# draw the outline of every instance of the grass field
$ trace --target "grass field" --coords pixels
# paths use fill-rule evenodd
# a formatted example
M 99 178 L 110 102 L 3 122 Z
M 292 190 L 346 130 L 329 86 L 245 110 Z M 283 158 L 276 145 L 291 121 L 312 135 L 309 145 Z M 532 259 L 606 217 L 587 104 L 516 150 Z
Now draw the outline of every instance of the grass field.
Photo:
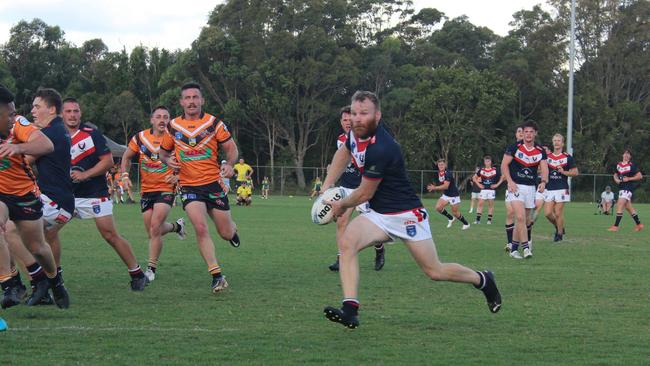
M 324 319 L 321 309 L 326 305 L 338 305 L 341 298 L 338 276 L 326 268 L 335 257 L 334 225 L 318 227 L 310 223 L 308 213 L 311 202 L 304 198 L 271 197 L 269 201 L 256 200 L 251 208 L 233 207 L 233 214 L 239 226 L 243 246 L 237 250 L 221 240 L 216 240 L 217 252 L 232 288 L 216 296 L 210 293 L 210 278 L 197 251 L 192 228 L 187 240 L 181 241 L 174 235 L 167 236 L 157 279 L 142 294 L 128 291 L 128 276 L 121 262 L 95 231 L 93 222 L 74 220 L 63 232 L 65 279 L 73 301 L 70 309 L 19 306 L 0 312 L 11 328 L 0 334 L 0 365 L 71 364 L 423 364 L 457 365 L 476 364 L 648 364 L 650 357 L 650 301 L 648 281 L 650 249 L 648 232 L 633 233 L 631 217 L 624 216 L 621 233 L 606 232 L 614 218 L 594 214 L 594 205 L 576 203 L 567 207 L 567 239 L 560 245 L 551 243 L 552 226 L 540 218 L 533 232 L 535 258 L 518 262 L 504 255 L 503 204 L 498 201 L 494 226 L 479 225 L 461 233 L 460 224 L 446 230 L 446 220 L 435 212 L 429 219 L 442 260 L 459 262 L 477 269 L 489 268 L 494 271 L 503 296 L 503 308 L 499 314 L 489 313 L 482 294 L 467 285 L 431 282 L 419 270 L 402 244 L 388 246 L 386 267 L 378 273 L 372 269 L 373 250 L 361 253 L 361 327 L 353 332 Z M 147 264 L 146 237 L 137 205 L 116 206 L 116 220 L 120 231 L 133 245 L 142 266 Z M 641 220 L 650 220 L 650 205 L 638 205 Z M 183 214 L 179 208 L 173 208 L 171 219 Z M 424 202 L 432 213 L 433 200 Z M 463 212 L 467 215 L 468 201 L 463 202 Z

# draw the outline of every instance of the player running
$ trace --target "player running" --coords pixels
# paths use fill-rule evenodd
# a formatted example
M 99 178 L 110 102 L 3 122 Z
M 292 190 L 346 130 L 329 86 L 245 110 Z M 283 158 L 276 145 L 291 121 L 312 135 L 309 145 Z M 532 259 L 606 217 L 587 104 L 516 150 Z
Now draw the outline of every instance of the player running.
M 563 240 L 564 230 L 564 207 L 565 203 L 570 202 L 570 194 L 568 182 L 568 178 L 577 176 L 579 173 L 572 156 L 563 151 L 564 145 L 564 137 L 560 134 L 555 134 L 552 139 L 553 147 L 553 152 L 548 154 L 549 180 L 546 190 L 544 199 L 545 203 L 545 215 L 549 222 L 555 226 L 554 242 L 558 242 Z
M 505 251 L 509 253 L 511 252 L 514 227 L 514 212 L 510 203 L 506 198 L 505 202 L 506 214 L 505 225 L 505 229 L 507 238 L 507 242 L 505 247 Z M 524 137 L 523 133 L 523 129 L 521 126 L 517 126 L 515 136 L 516 143 L 522 142 Z M 507 199 L 508 193 L 507 188 L 505 193 Z M 502 178 L 505 179 L 505 177 Z
M 343 172 L 340 176 L 339 184 L 341 188 L 345 190 L 346 195 L 350 195 L 358 187 L 361 182 L 361 174 L 353 159 L 345 168 Z M 368 209 L 368 202 L 363 202 L 355 207 L 347 209 L 344 214 L 339 217 L 336 222 L 337 226 L 336 231 L 337 248 L 341 240 L 343 235 L 352 215 L 355 210 L 359 213 L 365 213 Z M 351 132 L 352 125 L 351 120 L 351 106 L 346 106 L 340 109 L 340 124 L 343 131 L 337 138 L 337 149 L 341 149 L 346 143 Z M 385 266 L 385 250 L 384 243 L 375 243 L 375 259 L 374 268 L 377 272 Z M 326 190 L 335 184 L 336 181 L 339 177 L 328 175 L 334 179 L 328 181 L 327 176 L 324 182 L 323 189 Z M 339 270 L 339 265 L 340 249 L 337 253 L 336 261 L 327 267 L 331 270 L 335 272 Z
M 466 230 L 470 228 L 470 225 L 461 213 L 459 209 L 461 201 L 459 191 L 456 185 L 452 172 L 448 171 L 445 159 L 440 159 L 437 161 L 438 171 L 438 182 L 441 184 L 437 186 L 431 183 L 427 187 L 428 192 L 437 191 L 443 191 L 442 195 L 436 203 L 436 210 L 448 219 L 448 223 L 447 228 L 451 228 L 454 221 L 457 219 L 463 223 L 462 230 Z M 444 207 L 448 204 L 452 205 L 451 206 L 453 216 L 448 213 Z
M 63 102 L 63 120 L 72 140 L 72 146 L 70 152 L 72 166 L 70 175 L 74 184 L 74 190 L 76 214 L 80 219 L 93 219 L 102 238 L 114 249 L 126 266 L 131 279 L 130 284 L 132 291 L 143 291 L 147 282 L 145 275 L 138 264 L 130 243 L 123 238 L 117 231 L 113 218 L 113 205 L 106 185 L 105 174 L 113 165 L 112 155 L 101 132 L 94 128 L 81 122 L 82 114 L 79 102 L 73 98 L 66 98 Z
M 379 102 L 374 93 L 359 91 L 352 98 L 352 119 L 353 129 L 345 145 L 335 152 L 326 182 L 333 182 L 342 174 L 351 158 L 363 176 L 360 186 L 344 199 L 330 203 L 335 216 L 341 216 L 349 209 L 369 200 L 369 211 L 353 219 L 346 228 L 339 244 L 340 252 L 340 275 L 344 298 L 341 308 L 327 307 L 323 311 L 328 319 L 352 329 L 359 326 L 358 313 L 359 306 L 358 295 L 359 270 L 357 253 L 377 242 L 386 242 L 394 238 L 401 238 L 423 271 L 431 280 L 470 283 L 484 292 L 490 312 L 496 313 L 501 308 L 501 298 L 492 274 L 488 271 L 477 272 L 458 264 L 440 263 L 427 220 L 428 214 L 409 182 L 401 150 L 398 144 L 380 123 L 381 115 Z
M 623 215 L 624 208 L 628 211 L 635 222 L 635 231 L 641 231 L 644 226 L 641 222 L 636 211 L 632 205 L 632 201 L 633 193 L 637 186 L 637 182 L 643 178 L 642 174 L 638 169 L 636 165 L 632 160 L 631 150 L 627 149 L 623 151 L 622 161 L 617 164 L 616 171 L 613 175 L 614 181 L 618 184 L 619 188 L 618 200 L 616 206 L 616 215 L 615 224 L 607 230 L 614 232 L 619 230 L 619 226 Z
M 230 177 L 234 174 L 232 165 L 237 161 L 238 148 L 224 122 L 201 110 L 204 103 L 200 86 L 194 82 L 182 85 L 180 103 L 183 109 L 183 115 L 172 120 L 168 126 L 168 131 L 163 138 L 160 151 L 160 160 L 171 168 L 179 170 L 179 183 L 181 187 L 183 207 L 195 230 L 198 247 L 212 277 L 211 292 L 216 293 L 227 288 L 228 284 L 216 257 L 214 245 L 208 229 L 206 215 L 212 220 L 220 236 L 234 247 L 240 247 L 240 242 L 236 226 L 231 217 L 228 196 L 221 183 L 221 176 Z M 228 163 L 220 166 L 218 162 L 218 152 L 220 148 L 224 150 Z M 171 152 L 175 152 L 172 160 Z
M 10 117 L 15 111 L 13 94 L 3 86 L 0 86 L 0 178 L 0 227 L 4 235 L 9 219 L 15 224 L 20 240 L 36 259 L 32 264 L 26 263 L 28 272 L 35 284 L 35 291 L 26 303 L 30 306 L 36 305 L 52 291 L 57 306 L 61 308 L 69 308 L 69 296 L 63 282 L 62 274 L 58 271 L 50 246 L 46 244 L 43 232 L 43 204 L 37 195 L 38 191 L 32 170 L 26 160 L 26 154 L 35 158 L 54 152 L 54 145 L 50 139 L 24 118 L 14 119 Z M 21 300 L 18 286 L 11 273 L 10 258 L 5 236 L 0 234 L 0 282 L 3 292 L 1 307 L 6 308 L 19 304 Z M 61 110 L 61 98 L 53 93 L 46 98 L 46 91 L 38 90 L 34 103 L 47 110 L 48 116 L 56 116 Z
M 480 224 L 482 216 L 483 207 L 486 200 L 488 203 L 488 213 L 487 224 L 491 225 L 492 223 L 494 207 L 494 201 L 496 197 L 496 190 L 504 180 L 504 179 L 499 170 L 492 165 L 492 160 L 491 156 L 487 155 L 483 159 L 484 163 L 483 165 L 472 178 L 474 185 L 480 188 L 476 219 L 475 224 Z
M 161 143 L 170 119 L 169 110 L 164 106 L 156 106 L 153 111 L 150 120 L 152 128 L 141 131 L 132 137 L 123 155 L 121 163 L 121 178 L 126 189 L 131 189 L 132 183 L 129 177 L 129 167 L 133 158 L 138 156 L 141 198 L 141 211 L 143 215 L 144 223 L 149 239 L 149 261 L 145 275 L 150 283 L 155 279 L 159 258 L 161 254 L 163 245 L 162 236 L 171 232 L 176 232 L 181 239 L 185 239 L 184 221 L 181 217 L 173 223 L 165 222 L 171 209 L 175 197 L 174 186 L 178 178 L 169 167 L 161 162 L 159 158 L 159 152 Z
M 508 183 L 508 188 L 506 199 L 510 204 L 514 213 L 515 223 L 512 245 L 510 256 L 516 259 L 531 258 L 532 254 L 527 233 L 527 226 L 531 221 L 531 212 L 535 207 L 535 192 L 543 192 L 548 181 L 548 169 L 546 153 L 543 148 L 535 143 L 538 127 L 532 120 L 522 124 L 524 135 L 523 141 L 507 147 L 502 160 L 501 171 Z M 541 180 L 536 190 L 535 186 L 538 168 L 541 172 Z M 522 257 L 518 250 L 521 242 L 524 256 Z

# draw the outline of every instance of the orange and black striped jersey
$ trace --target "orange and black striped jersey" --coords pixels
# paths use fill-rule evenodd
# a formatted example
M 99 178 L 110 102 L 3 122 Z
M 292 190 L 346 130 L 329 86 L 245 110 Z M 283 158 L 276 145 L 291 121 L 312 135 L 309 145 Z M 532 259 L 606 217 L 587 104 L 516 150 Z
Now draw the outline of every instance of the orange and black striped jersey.
M 174 151 L 176 159 L 180 163 L 179 180 L 181 186 L 197 186 L 209 184 L 220 180 L 220 166 L 218 160 L 218 145 L 231 139 L 231 135 L 224 122 L 211 115 L 204 113 L 199 120 L 187 120 L 181 116 L 170 121 L 167 132 L 163 138 L 161 148 L 168 151 Z
M 141 192 L 173 192 L 173 185 L 165 180 L 172 174 L 172 169 L 159 160 L 159 150 L 164 136 L 158 137 L 154 135 L 152 130 L 148 129 L 140 132 L 133 137 L 128 144 L 128 148 L 134 152 L 139 154 L 139 163 Z
M 23 196 L 29 193 L 38 193 L 38 187 L 33 172 L 30 166 L 26 161 L 24 155 L 20 155 L 8 156 L 0 159 L 0 194 L 18 196 Z M 9 135 L 6 139 L 0 137 L 0 144 L 7 144 L 26 143 L 33 132 L 38 131 L 38 128 L 33 125 L 25 118 L 21 116 L 16 116 L 14 123 Z

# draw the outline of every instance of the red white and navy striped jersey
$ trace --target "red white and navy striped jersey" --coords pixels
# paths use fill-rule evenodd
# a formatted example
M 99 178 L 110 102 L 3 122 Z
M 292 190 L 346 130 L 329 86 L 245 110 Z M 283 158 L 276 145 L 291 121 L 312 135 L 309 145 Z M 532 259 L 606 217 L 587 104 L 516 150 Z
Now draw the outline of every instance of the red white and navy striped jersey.
M 536 144 L 531 149 L 527 148 L 523 142 L 511 145 L 506 148 L 505 154 L 513 157 L 513 159 L 509 165 L 510 176 L 516 184 L 532 186 L 536 186 L 536 180 L 538 167 L 541 161 L 547 159 L 546 153 L 542 147 Z
M 449 197 L 457 197 L 460 195 L 454 179 L 453 174 L 448 170 L 446 170 L 438 173 L 438 180 L 441 185 L 445 183 L 445 182 L 449 182 L 449 185 L 447 189 L 443 191 L 443 194 Z
M 347 188 L 355 189 L 360 185 L 361 181 L 361 173 L 357 170 L 352 162 L 346 167 L 346 168 L 341 176 L 340 181 L 340 186 Z M 337 143 L 337 149 L 345 145 L 348 138 L 348 134 L 343 133 L 338 136 Z
M 495 167 L 487 168 L 483 166 L 476 174 L 479 177 L 481 184 L 485 187 L 483 188 L 487 190 L 494 189 L 490 186 L 497 183 L 501 177 L 500 170 Z
M 547 158 L 549 169 L 549 181 L 545 188 L 548 190 L 556 190 L 569 189 L 568 182 L 568 177 L 558 170 L 561 166 L 563 170 L 569 170 L 575 167 L 575 163 L 572 156 L 565 152 L 562 152 L 556 156 L 554 153 L 550 153 Z
M 370 208 L 378 213 L 385 214 L 398 213 L 422 208 L 422 204 L 408 178 L 403 157 L 400 146 L 388 132 L 381 121 L 374 135 L 366 139 L 360 139 L 354 136 L 354 132 L 350 132 L 350 137 L 346 142 L 346 146 L 351 153 L 353 163 L 365 179 L 381 180 L 375 194 L 369 201 Z
M 620 190 L 634 191 L 637 186 L 637 182 L 622 182 L 623 177 L 632 177 L 636 175 L 639 171 L 635 163 L 631 162 L 626 163 L 620 162 L 616 165 L 616 173 L 621 181 L 618 186 Z
M 87 171 L 99 163 L 100 157 L 112 153 L 107 145 L 106 140 L 101 132 L 85 124 L 81 124 L 76 132 L 71 135 L 72 141 L 70 153 L 71 157 L 71 170 Z M 85 181 L 74 184 L 74 194 L 76 198 L 90 198 L 109 197 L 105 175 L 100 175 Z

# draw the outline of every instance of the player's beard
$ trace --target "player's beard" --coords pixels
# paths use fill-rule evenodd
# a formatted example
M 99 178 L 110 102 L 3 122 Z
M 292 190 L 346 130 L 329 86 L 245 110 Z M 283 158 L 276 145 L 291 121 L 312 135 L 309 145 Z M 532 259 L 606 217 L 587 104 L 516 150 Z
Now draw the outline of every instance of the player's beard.
M 378 121 L 375 119 L 373 119 L 372 122 L 367 125 L 368 126 L 364 134 L 359 136 L 358 137 L 362 139 L 365 139 L 370 137 L 374 135 L 377 129 L 378 125 Z M 352 126 L 353 131 L 354 130 L 354 126 Z

